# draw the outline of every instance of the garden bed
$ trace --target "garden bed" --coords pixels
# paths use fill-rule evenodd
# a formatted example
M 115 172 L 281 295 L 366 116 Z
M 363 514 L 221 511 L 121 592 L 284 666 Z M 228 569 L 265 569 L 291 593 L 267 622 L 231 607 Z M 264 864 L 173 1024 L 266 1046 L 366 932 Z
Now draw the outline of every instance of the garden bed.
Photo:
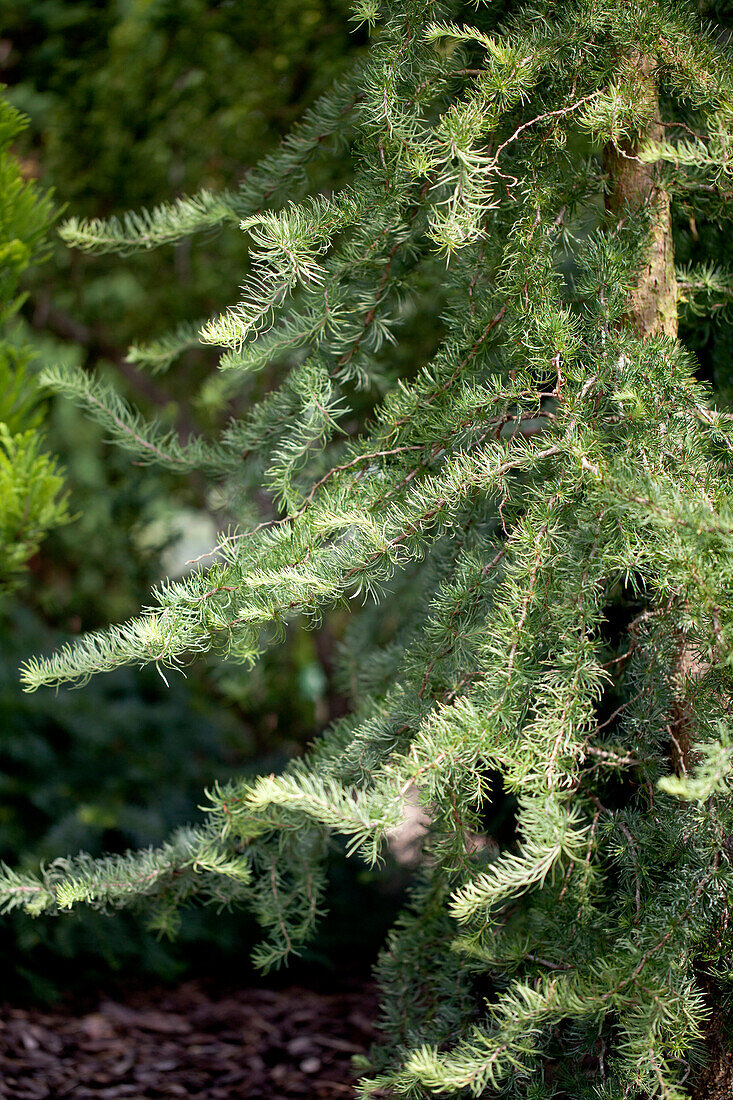
M 82 1012 L 4 1007 L 0 1021 L 0 1097 L 40 1100 L 68 1097 L 72 1100 L 183 1097 L 193 1100 L 228 1100 L 235 1097 L 268 1100 L 308 1097 L 314 1100 L 342 1100 L 355 1094 L 351 1056 L 365 1053 L 374 1038 L 375 993 L 371 988 L 328 994 L 297 987 L 274 991 L 260 988 L 217 994 L 193 981 L 174 989 L 132 993 L 124 1002 L 102 998 L 95 1010 Z

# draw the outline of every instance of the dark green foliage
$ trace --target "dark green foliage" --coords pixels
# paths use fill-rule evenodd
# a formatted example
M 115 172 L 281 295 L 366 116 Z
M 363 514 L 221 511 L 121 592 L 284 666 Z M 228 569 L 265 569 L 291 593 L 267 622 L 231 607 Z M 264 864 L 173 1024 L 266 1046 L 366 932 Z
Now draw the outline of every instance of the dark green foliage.
M 316 680 L 318 666 L 307 634 L 287 650 L 290 660 L 271 667 L 270 681 L 231 685 L 245 718 L 222 705 L 197 678 L 165 684 L 154 670 L 124 671 L 96 683 L 88 693 L 69 690 L 31 696 L 22 693 L 17 676 L 18 663 L 30 651 L 58 644 L 58 637 L 16 602 L 0 623 L 0 861 L 31 868 L 81 848 L 94 855 L 162 842 L 171 829 L 195 816 L 203 787 L 248 770 L 255 775 L 257 760 L 279 769 L 313 729 L 313 694 L 324 689 Z M 221 974 L 225 981 L 253 980 L 248 955 L 256 938 L 256 928 L 238 915 L 217 912 L 213 907 L 185 911 L 174 942 L 159 934 L 148 913 L 126 913 L 114 924 L 102 914 L 81 910 L 62 923 L 47 917 L 31 923 L 17 913 L 7 918 L 0 929 L 0 961 L 3 995 L 56 999 L 71 989 L 77 992 L 132 977 L 171 980 L 189 974 Z M 337 854 L 329 868 L 337 883 L 332 915 L 307 954 L 307 961 L 331 968 L 343 962 L 356 969 L 355 950 L 361 952 L 365 942 L 374 950 L 395 903 L 380 894 L 358 868 L 348 868 Z M 370 914 L 355 937 L 351 910 L 345 899 L 355 900 Z
M 247 667 L 295 621 L 315 627 L 336 604 L 356 610 L 344 641 L 341 681 L 353 708 L 282 772 L 214 786 L 205 818 L 154 849 L 105 857 L 71 856 L 34 875 L 6 869 L 0 890 L 7 910 L 60 914 L 82 902 L 98 910 L 150 904 L 158 927 L 175 927 L 177 908 L 191 899 L 248 905 L 267 935 L 254 957 L 265 970 L 302 951 L 322 911 L 330 836 L 340 836 L 350 854 L 376 865 L 414 798 L 430 817 L 425 857 L 411 904 L 382 957 L 386 1043 L 365 1068 L 364 1091 L 419 1097 L 439 1093 L 606 1100 L 642 1095 L 675 1100 L 688 1096 L 709 1024 L 711 988 L 723 1005 L 730 994 L 733 733 L 730 728 L 733 558 L 730 414 L 676 334 L 677 316 L 714 315 L 714 342 L 725 346 L 731 272 L 679 242 L 677 276 L 672 265 L 672 227 L 694 216 L 698 238 L 730 229 L 733 68 L 726 41 L 686 5 L 598 0 L 503 7 L 413 0 L 359 0 L 354 19 L 378 26 L 369 55 L 335 86 L 243 187 L 107 222 L 72 222 L 64 234 L 80 248 L 133 250 L 238 219 L 252 246 L 240 303 L 200 328 L 199 342 L 220 347 L 225 393 L 251 396 L 249 376 L 268 367 L 281 382 L 211 438 L 181 441 L 148 424 L 105 385 L 68 370 L 52 378 L 125 447 L 207 475 L 222 518 L 220 541 L 199 570 L 160 585 L 140 616 L 26 662 L 22 677 L 30 691 L 145 662 L 171 676 L 195 654 L 213 651 Z M 317 126 L 349 143 L 353 168 L 347 184 L 331 194 L 307 189 L 306 166 L 334 151 Z M 423 361 L 392 349 L 423 317 L 433 347 Z M 163 350 L 158 342 L 135 357 L 155 368 Z M 289 177 L 301 180 L 287 204 L 276 188 Z M 191 336 L 165 338 L 166 354 Z
M 13 666 L 28 647 L 48 644 L 48 637 L 30 616 L 17 610 L 5 629 L 2 644 L 0 782 L 3 810 L 0 825 L 0 851 L 4 860 L 23 850 L 32 861 L 45 860 L 71 848 L 94 850 L 161 841 L 169 830 L 193 810 L 203 783 L 221 777 L 228 768 L 227 758 L 246 759 L 250 750 L 244 729 L 231 721 L 227 735 L 222 715 L 215 721 L 182 680 L 167 690 L 153 670 L 138 676 L 128 672 L 101 682 L 88 694 L 65 690 L 54 696 L 19 696 Z
M 180 680 L 168 690 L 153 670 L 140 674 L 125 672 L 100 682 L 88 694 L 65 690 L 53 695 L 23 696 L 17 682 L 17 664 L 27 649 L 49 644 L 51 636 L 31 614 L 16 607 L 1 623 L 0 650 L 0 858 L 15 864 L 21 858 L 30 867 L 81 847 L 91 853 L 161 842 L 170 830 L 194 815 L 203 783 L 218 781 L 248 763 L 253 746 L 244 727 L 207 703 L 201 692 Z M 4 996 L 30 989 L 45 996 L 62 991 L 72 972 L 76 990 L 95 972 L 133 967 L 138 975 L 150 970 L 165 977 L 183 969 L 184 960 L 144 928 L 147 921 L 132 917 L 116 928 L 96 914 L 82 913 L 65 925 L 44 919 L 31 927 L 17 919 L 5 925 L 0 936 Z M 189 943 L 194 935 L 216 951 L 228 945 L 234 929 L 211 914 L 189 917 L 184 932 Z
M 204 0 L 158 0 L 144 4 L 93 3 L 85 0 L 0 0 L 2 31 L 9 48 L 1 71 L 15 102 L 31 116 L 33 139 L 27 155 L 37 160 L 44 179 L 55 186 L 73 216 L 105 216 L 203 187 L 215 190 L 234 187 L 248 169 L 287 129 L 313 97 L 325 88 L 344 64 L 348 40 L 346 0 L 279 0 L 263 20 L 261 7 L 251 3 L 212 4 Z M 233 236 L 224 250 L 180 244 L 174 251 L 143 258 L 125 271 L 116 262 L 59 256 L 63 268 L 52 289 L 54 304 L 95 329 L 103 328 L 106 344 L 121 348 L 158 330 L 162 315 L 172 324 L 208 315 L 230 300 L 240 279 L 247 249 Z
M 30 129 L 18 139 L 25 169 L 56 189 L 68 216 L 98 215 L 156 203 L 180 190 L 232 188 L 347 62 L 346 0 L 293 0 L 277 4 L 266 20 L 256 5 L 157 1 L 151 4 L 94 3 L 89 0 L 0 0 L 0 74 L 10 85 L 8 95 L 30 115 Z M 107 369 L 110 360 L 125 372 L 126 391 L 169 426 L 192 432 L 195 422 L 217 423 L 223 401 L 212 386 L 194 410 L 188 408 L 207 367 L 207 355 L 195 349 L 185 357 L 186 369 L 167 388 L 152 386 L 121 361 L 127 346 L 178 322 L 216 312 L 234 293 L 246 261 L 246 243 L 233 233 L 224 239 L 200 236 L 193 251 L 189 242 L 138 257 L 122 269 L 116 259 L 73 254 L 57 246 L 55 258 L 30 285 L 31 297 L 25 308 L 41 363 L 71 362 L 85 369 Z M 165 474 L 152 474 L 142 484 L 126 462 L 103 444 L 104 432 L 82 422 L 71 408 L 51 411 L 49 446 L 65 461 L 75 523 L 55 532 L 36 574 L 32 597 L 54 621 L 74 630 L 130 615 L 160 574 L 160 553 L 174 484 Z M 204 486 L 194 480 L 174 493 L 182 507 L 205 508 Z
M 251 4 L 212 4 L 197 0 L 156 0 L 152 3 L 125 5 L 58 0 L 3 0 L 3 31 L 11 48 L 3 63 L 16 98 L 27 102 L 36 126 L 45 134 L 44 167 L 77 213 L 112 213 L 112 204 L 152 202 L 173 188 L 216 187 L 235 179 L 251 163 L 252 149 L 265 147 L 282 134 L 302 111 L 303 98 L 329 86 L 348 40 L 345 6 L 328 0 L 282 0 L 264 19 L 262 10 Z M 100 178 L 104 180 L 107 211 L 99 211 Z
M 13 98 L 32 114 L 30 129 L 14 135 L 23 171 L 55 185 L 69 213 L 99 212 L 169 196 L 172 180 L 178 187 L 235 185 L 244 170 L 286 130 L 290 121 L 343 63 L 348 33 L 341 9 L 321 4 L 280 4 L 272 20 L 264 22 L 254 10 L 158 4 L 121 10 L 117 4 L 0 4 L 3 37 L 0 61 Z M 312 636 L 300 635 L 247 678 L 231 667 L 219 671 L 216 697 L 224 717 L 191 723 L 191 700 L 205 691 L 196 677 L 192 694 L 177 689 L 169 711 L 159 705 L 163 682 L 155 674 L 114 708 L 115 685 L 99 698 L 67 693 L 42 705 L 29 707 L 16 689 L 18 663 L 30 650 L 51 645 L 54 635 L 20 628 L 25 614 L 13 603 L 1 628 L 13 639 L 2 647 L 0 674 L 5 684 L 0 780 L 7 797 L 2 858 L 10 863 L 47 861 L 79 846 L 93 852 L 161 841 L 167 830 L 194 815 L 204 786 L 256 755 L 277 767 L 312 737 L 328 711 L 327 686 Z M 178 524 L 206 514 L 203 487 L 151 470 L 143 480 L 124 454 L 104 444 L 105 431 L 63 400 L 41 407 L 27 348 L 5 344 L 0 348 L 0 419 L 14 431 L 44 423 L 50 450 L 63 458 L 73 521 L 50 532 L 20 598 L 71 633 L 130 615 L 161 573 L 160 560 Z M 39 363 L 98 369 L 114 378 L 106 360 L 120 358 L 126 341 L 165 316 L 188 316 L 192 291 L 201 296 L 196 309 L 212 310 L 238 282 L 247 247 L 233 236 L 228 258 L 208 240 L 196 250 L 194 288 L 184 245 L 175 256 L 155 252 L 122 272 L 116 260 L 79 261 L 60 250 L 30 283 L 22 333 Z M 208 942 L 241 958 L 241 928 L 198 910 L 185 916 L 179 949 L 158 942 L 137 916 L 116 927 L 86 913 L 65 924 L 42 920 L 31 928 L 16 919 L 3 944 L 5 995 L 11 994 L 10 969 L 41 993 L 57 992 L 64 984 L 64 958 L 76 983 L 92 975 L 95 957 L 115 969 L 151 970 L 165 976 L 202 956 L 191 944 Z M 99 789 L 99 822 L 110 821 L 135 800 L 139 829 L 82 827 L 78 809 L 87 806 L 114 731 L 126 721 L 132 776 L 124 762 L 106 775 L 120 785 L 117 795 Z M 26 186 L 10 158 L 2 166 L 18 187 L 34 237 L 28 244 L 49 253 L 50 205 L 36 184 Z M 13 524 L 6 476 L 21 487 L 19 455 L 6 465 L 0 442 L 0 483 L 9 535 L 1 549 L 20 563 L 29 555 Z M 130 374 L 131 390 L 158 404 L 165 423 L 174 423 L 177 403 L 162 390 L 150 393 Z M 232 754 L 227 748 L 236 712 L 241 743 Z M 140 756 L 136 751 L 151 732 L 158 747 Z M 35 438 L 28 437 L 24 462 L 33 463 Z M 157 815 L 139 809 L 149 794 Z M 181 389 L 189 400 L 191 375 Z

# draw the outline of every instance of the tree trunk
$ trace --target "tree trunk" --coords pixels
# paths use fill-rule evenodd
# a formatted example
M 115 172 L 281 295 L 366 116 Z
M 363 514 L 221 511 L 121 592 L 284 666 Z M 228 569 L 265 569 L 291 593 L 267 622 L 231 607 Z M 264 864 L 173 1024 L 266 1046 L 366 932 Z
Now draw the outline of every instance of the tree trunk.
M 621 221 L 626 213 L 645 206 L 651 219 L 646 259 L 632 293 L 632 303 L 624 323 L 642 337 L 663 333 L 675 340 L 678 333 L 677 290 L 669 196 L 659 184 L 657 165 L 643 163 L 638 156 L 638 145 L 629 143 L 619 149 L 608 146 L 604 156 L 604 166 L 608 174 L 607 211 Z M 695 1068 L 688 1086 L 692 1100 L 733 1100 L 733 1057 L 725 1013 L 720 1006 L 719 994 L 711 980 L 701 973 L 699 982 L 711 1009 L 704 1036 L 707 1057 L 704 1066 Z M 634 53 L 627 62 L 634 71 L 640 104 L 647 106 L 650 123 L 638 142 L 660 140 L 664 132 L 659 117 L 659 103 L 654 58 Z M 692 717 L 685 702 L 681 699 L 675 704 L 670 723 L 670 757 L 677 771 L 687 770 L 691 764 Z M 675 678 L 704 673 L 681 635 L 679 657 Z
M 695 1071 L 690 1089 L 692 1100 L 733 1100 L 733 1054 L 731 1050 L 729 1015 L 721 1005 L 720 992 L 707 976 L 703 976 L 700 981 L 700 986 L 704 989 L 706 998 L 711 1007 L 711 1014 L 707 1023 L 704 1039 L 706 1053 L 705 1064 Z
M 609 190 L 606 197 L 606 206 L 611 213 L 622 219 L 625 211 L 646 207 L 650 213 L 651 225 L 646 262 L 632 293 L 632 307 L 626 322 L 641 336 L 664 332 L 674 340 L 677 336 L 677 284 L 675 275 L 669 196 L 658 184 L 657 165 L 642 163 L 638 157 L 638 147 L 629 142 L 618 150 L 613 146 L 607 146 L 604 158 L 604 165 L 609 177 Z M 658 119 L 659 109 L 654 59 L 634 53 L 628 62 L 635 71 L 640 105 L 648 107 L 651 120 L 643 139 L 660 140 L 664 131 Z

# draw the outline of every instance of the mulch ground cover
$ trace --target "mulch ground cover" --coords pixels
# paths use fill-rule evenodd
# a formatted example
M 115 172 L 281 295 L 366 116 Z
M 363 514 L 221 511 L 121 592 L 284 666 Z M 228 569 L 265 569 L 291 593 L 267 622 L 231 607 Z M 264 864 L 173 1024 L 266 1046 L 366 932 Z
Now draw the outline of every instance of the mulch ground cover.
M 188 1097 L 192 1100 L 229 1100 L 233 1098 L 344 1100 L 355 1095 L 351 1056 L 365 1052 L 376 1037 L 372 1024 L 377 1006 L 372 989 L 325 994 L 302 988 L 278 990 L 251 989 L 216 995 L 191 981 L 174 990 L 133 993 L 122 1002 L 103 998 L 93 1011 L 81 1012 L 4 1007 L 0 1015 L 0 1097 L 21 1100 L 109 1100 Z

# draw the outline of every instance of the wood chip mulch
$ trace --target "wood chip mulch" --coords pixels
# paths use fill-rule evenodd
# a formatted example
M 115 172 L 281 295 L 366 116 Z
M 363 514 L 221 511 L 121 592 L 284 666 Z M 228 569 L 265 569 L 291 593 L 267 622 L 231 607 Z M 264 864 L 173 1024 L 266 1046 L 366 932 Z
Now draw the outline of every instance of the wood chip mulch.
M 251 989 L 211 997 L 200 984 L 190 981 L 177 989 L 131 995 L 124 1003 L 102 999 L 96 1010 L 82 1015 L 65 1012 L 7 1007 L 0 1014 L 0 1098 L 18 1100 L 109 1100 L 186 1097 L 195 1100 L 229 1100 L 235 1098 L 270 1100 L 344 1100 L 355 1095 L 351 1056 L 364 1053 L 376 1037 L 372 1022 L 377 1007 L 372 990 L 324 994 L 296 987 L 279 991 Z

